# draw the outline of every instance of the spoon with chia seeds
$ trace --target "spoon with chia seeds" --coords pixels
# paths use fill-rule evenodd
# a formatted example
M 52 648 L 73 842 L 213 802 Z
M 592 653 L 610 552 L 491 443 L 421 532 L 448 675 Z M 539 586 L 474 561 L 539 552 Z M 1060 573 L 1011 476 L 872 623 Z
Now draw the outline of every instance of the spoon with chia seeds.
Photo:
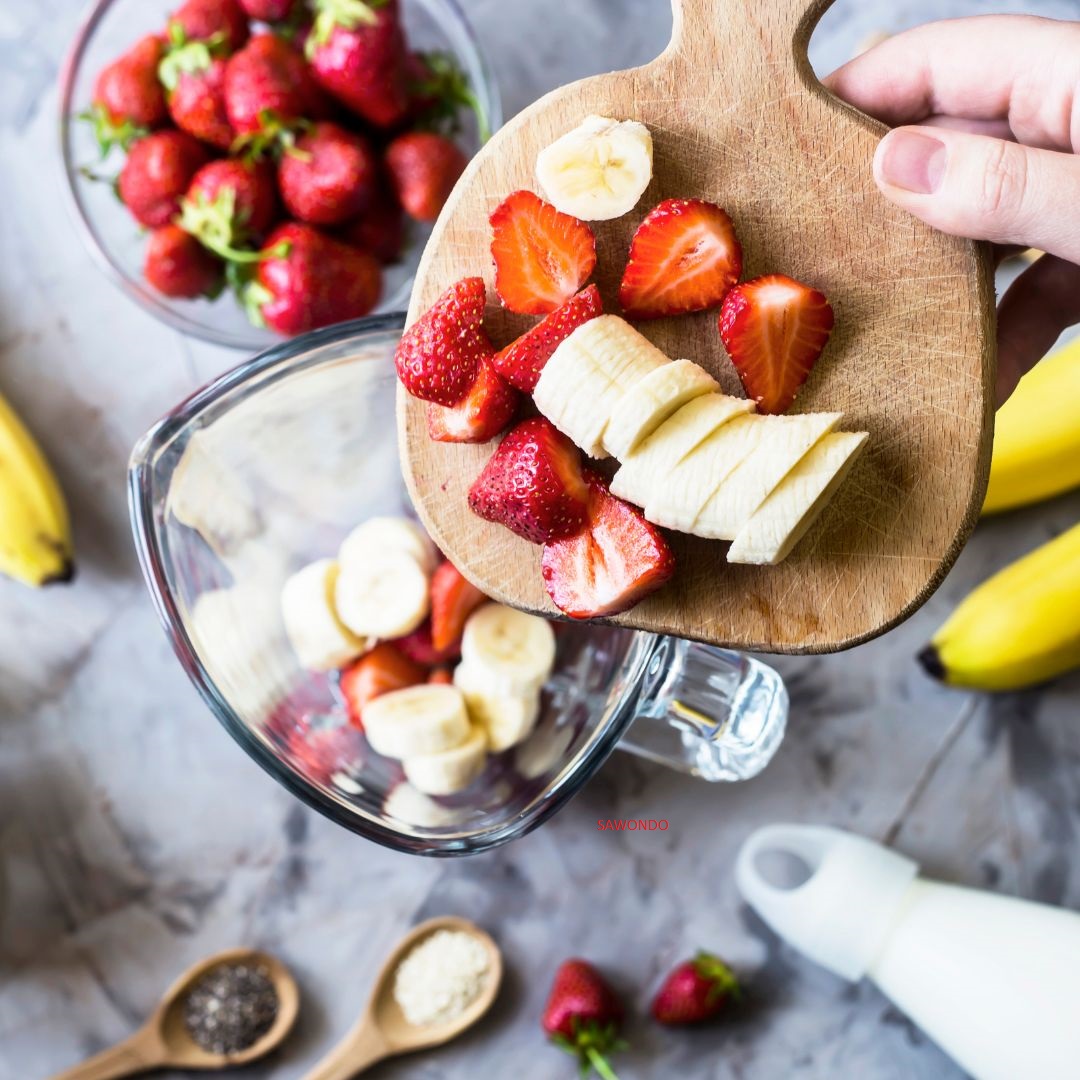
M 147 1023 L 127 1040 L 58 1075 L 52 1080 L 112 1080 L 158 1069 L 219 1070 L 251 1063 L 277 1048 L 293 1026 L 299 1007 L 299 989 L 289 970 L 272 956 L 249 949 L 233 949 L 215 955 L 192 966 L 171 986 Z

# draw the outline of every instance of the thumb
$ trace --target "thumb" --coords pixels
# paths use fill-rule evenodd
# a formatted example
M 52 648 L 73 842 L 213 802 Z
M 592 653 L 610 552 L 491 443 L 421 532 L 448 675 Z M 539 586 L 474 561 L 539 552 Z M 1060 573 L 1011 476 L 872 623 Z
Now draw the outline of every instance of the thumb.
M 886 197 L 940 231 L 973 239 L 1035 247 L 1074 262 L 1080 262 L 1080 158 L 1068 154 L 1026 147 L 1012 142 L 958 130 L 925 126 L 896 128 L 880 143 L 874 162 L 875 179 Z

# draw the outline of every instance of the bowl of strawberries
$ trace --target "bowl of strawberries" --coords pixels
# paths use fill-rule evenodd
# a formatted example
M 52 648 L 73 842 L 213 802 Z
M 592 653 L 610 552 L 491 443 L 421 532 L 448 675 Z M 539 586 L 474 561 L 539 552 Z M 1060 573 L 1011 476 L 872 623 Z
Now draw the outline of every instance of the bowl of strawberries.
M 145 309 L 181 332 L 222 345 L 255 352 L 282 338 L 406 305 L 413 274 L 435 218 L 474 151 L 502 121 L 498 95 L 473 32 L 455 0 L 180 0 L 160 5 L 138 0 L 95 0 L 85 16 L 61 72 L 61 147 L 67 186 L 81 237 L 104 272 Z

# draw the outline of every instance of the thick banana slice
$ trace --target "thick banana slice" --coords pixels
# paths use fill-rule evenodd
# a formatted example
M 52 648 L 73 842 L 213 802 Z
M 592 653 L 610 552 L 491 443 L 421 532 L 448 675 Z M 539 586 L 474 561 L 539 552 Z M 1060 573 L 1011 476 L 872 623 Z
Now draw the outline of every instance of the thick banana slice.
M 773 565 L 783 561 L 814 522 L 845 478 L 864 447 L 869 434 L 841 432 L 827 435 L 814 446 L 761 505 L 735 539 L 728 553 L 728 562 Z
M 669 358 L 626 321 L 616 316 L 607 315 L 593 319 L 581 326 L 562 342 L 545 367 L 534 391 L 534 402 L 541 413 L 591 457 L 605 457 L 603 438 L 611 416 L 625 395 L 640 381 L 654 371 L 670 364 Z
M 440 753 L 459 745 L 470 736 L 470 725 L 463 695 L 456 687 L 442 684 L 424 684 L 380 695 L 365 705 L 363 719 L 364 732 L 372 748 L 383 756 L 398 759 Z
M 490 684 L 489 693 L 516 694 L 536 692 L 549 676 L 554 666 L 556 647 L 554 632 L 547 620 L 495 603 L 488 603 L 479 608 L 466 623 L 462 643 L 463 663 L 477 671 L 482 671 Z
M 386 796 L 383 803 L 383 813 L 387 816 L 409 825 L 430 828 L 447 827 L 461 822 L 467 815 L 467 809 L 451 809 L 435 802 L 406 781 L 401 781 Z
M 637 446 L 687 403 L 703 395 L 721 391 L 718 383 L 708 372 L 690 360 L 681 359 L 654 370 L 630 388 L 614 410 L 603 437 L 604 446 L 608 453 L 620 460 L 625 460 Z
M 653 165 L 653 142 L 648 127 L 635 121 L 622 121 L 591 115 L 580 125 L 540 152 L 536 165 L 536 175 L 545 196 L 560 211 L 586 221 L 610 220 L 624 215 L 635 207 L 651 181 Z
M 463 693 L 471 720 L 486 731 L 490 750 L 497 753 L 511 748 L 527 738 L 534 728 L 540 712 L 540 700 L 539 689 L 515 693 L 493 692 L 485 669 L 463 663 L 454 672 L 454 683 Z
M 462 742 L 451 749 L 435 753 L 409 757 L 403 760 L 403 767 L 407 780 L 420 792 L 437 796 L 454 794 L 468 788 L 483 771 L 487 758 L 487 737 L 483 728 L 478 725 L 473 725 Z
M 353 633 L 339 618 L 335 609 L 334 595 L 339 579 L 339 564 L 333 559 L 323 559 L 304 567 L 285 582 L 281 594 L 281 612 L 287 634 L 301 664 L 309 670 L 326 671 L 342 667 L 364 651 L 369 645 L 366 635 Z
M 363 558 L 351 553 L 349 562 L 342 565 L 336 584 L 334 596 L 337 613 L 342 622 L 356 635 L 382 639 L 392 639 L 409 634 L 423 622 L 430 610 L 429 576 L 411 553 L 399 551 Z
M 768 496 L 820 439 L 833 430 L 842 418 L 841 413 L 821 413 L 782 418 L 792 422 L 774 427 L 774 437 L 767 437 L 725 480 L 702 510 L 691 529 L 695 536 L 732 541 Z
M 418 523 L 406 517 L 376 517 L 368 520 L 355 528 L 342 543 L 338 557 L 343 569 L 348 569 L 354 563 L 367 562 L 388 553 L 407 553 L 413 556 L 426 574 L 431 575 L 439 562 L 439 553 L 430 539 Z

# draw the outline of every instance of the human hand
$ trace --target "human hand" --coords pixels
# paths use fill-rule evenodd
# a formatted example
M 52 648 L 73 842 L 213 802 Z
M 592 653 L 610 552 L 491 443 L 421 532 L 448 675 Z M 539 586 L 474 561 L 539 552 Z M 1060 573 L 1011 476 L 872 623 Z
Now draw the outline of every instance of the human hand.
M 892 38 L 843 66 L 823 82 L 838 97 L 895 128 L 880 143 L 874 161 L 874 176 L 884 196 L 941 231 L 1007 246 L 1035 247 L 1048 253 L 1020 275 L 999 303 L 998 402 L 1003 404 L 1022 376 L 1051 348 L 1062 331 L 1080 320 L 1080 156 L 1080 73 L 1080 24 L 1022 16 L 985 16 L 927 24 Z

